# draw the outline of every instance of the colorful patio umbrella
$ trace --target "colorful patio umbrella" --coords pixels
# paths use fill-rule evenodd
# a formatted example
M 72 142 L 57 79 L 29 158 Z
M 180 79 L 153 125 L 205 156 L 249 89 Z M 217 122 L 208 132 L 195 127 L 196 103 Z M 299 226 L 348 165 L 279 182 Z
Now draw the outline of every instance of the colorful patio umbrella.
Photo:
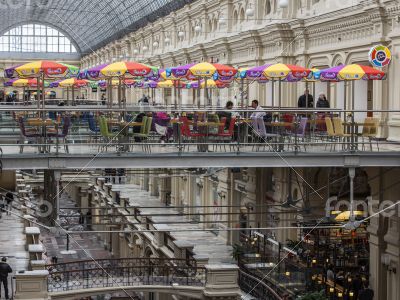
M 100 70 L 100 73 L 106 77 L 120 77 L 128 75 L 135 77 L 143 77 L 158 73 L 158 68 L 135 62 L 116 62 L 111 64 L 110 64 Z
M 121 82 L 127 86 L 131 86 L 135 85 L 138 80 L 130 79 L 126 79 Z M 106 80 L 101 80 L 94 83 L 94 84 L 100 87 L 105 88 L 108 86 L 108 81 Z M 114 79 L 111 81 L 111 85 L 114 87 L 120 86 L 118 85 L 120 84 L 119 80 Z
M 305 78 L 310 74 L 311 70 L 300 66 L 285 64 L 277 63 L 279 64 L 267 65 L 263 72 L 266 77 L 272 79 L 272 78 L 283 79 L 289 76 L 289 75 L 293 77 L 294 78 Z
M 232 78 L 236 75 L 237 71 L 238 70 L 234 68 L 226 65 L 218 64 L 213 64 L 206 62 L 202 62 L 204 63 L 199 63 L 194 65 L 189 68 L 189 71 L 195 76 L 199 77 L 208 78 L 213 77 L 215 73 L 219 76 L 224 77 L 232 77 Z
M 350 65 L 342 65 L 320 71 L 320 75 L 321 79 L 326 80 L 381 80 L 385 79 L 385 72 L 378 70 L 368 66 L 361 65 L 355 64 Z
M 36 88 L 37 86 L 37 79 L 23 79 L 15 78 L 4 83 L 4 86 L 9 87 L 27 87 Z M 45 82 L 45 87 L 49 87 L 49 83 L 47 82 Z
M 78 88 L 87 87 L 89 83 L 89 81 L 85 79 L 70 78 L 58 82 L 58 85 L 61 87 L 73 87 Z
M 32 62 L 16 67 L 15 70 L 19 76 L 24 77 L 37 77 L 43 75 L 46 77 L 63 77 L 67 76 L 71 72 L 76 74 L 76 67 L 73 67 L 70 72 L 70 65 L 66 65 L 61 63 L 50 61 L 36 61 Z
M 198 78 L 195 76 L 189 71 L 190 67 L 194 66 L 195 64 L 193 63 L 181 66 L 171 68 L 167 68 L 165 71 L 166 76 L 165 79 L 178 80 L 195 80 Z M 162 73 L 161 76 L 163 76 Z
M 13 78 L 18 77 L 18 74 L 15 69 L 20 66 L 22 65 L 16 65 L 18 66 L 13 66 L 5 69 L 4 73 L 4 77 L 9 78 Z
M 102 75 L 101 70 L 108 66 L 110 64 L 102 64 L 88 69 L 82 70 L 79 72 L 78 77 L 80 79 L 85 79 L 94 80 L 102 78 L 104 78 L 103 73 Z
M 220 89 L 225 88 L 229 86 L 229 83 L 222 82 L 217 80 L 218 81 L 216 81 L 212 79 L 208 79 L 207 82 L 204 80 L 202 80 L 200 84 L 200 88 L 205 88 L 207 84 L 208 89 L 209 88 L 218 88 Z M 186 85 L 188 89 L 189 88 L 198 89 L 199 87 L 199 82 L 197 81 L 192 81 L 194 82 L 190 82 Z
M 163 81 L 150 81 L 144 84 L 146 87 L 146 85 L 151 88 L 186 88 L 186 84 L 182 82 L 174 80 L 167 80 Z
M 12 86 L 17 87 L 30 87 L 35 88 L 38 86 L 37 79 L 35 78 L 29 78 L 25 79 L 24 78 L 20 79 L 17 79 L 13 81 Z M 49 83 L 46 81 L 45 80 L 44 84 L 45 87 L 49 87 Z M 40 82 L 40 86 L 44 85 L 43 84 L 44 83 Z

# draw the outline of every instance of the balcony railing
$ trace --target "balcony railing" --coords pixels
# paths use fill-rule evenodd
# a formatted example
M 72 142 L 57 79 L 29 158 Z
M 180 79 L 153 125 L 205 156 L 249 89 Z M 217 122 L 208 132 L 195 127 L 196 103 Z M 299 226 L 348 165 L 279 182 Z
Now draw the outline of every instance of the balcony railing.
M 151 258 L 126 258 L 122 259 L 112 259 L 92 261 L 80 261 L 46 266 L 49 268 L 48 287 L 48 292 L 58 292 L 85 289 L 114 287 L 131 286 L 146 286 L 151 285 L 172 286 L 176 285 L 183 286 L 198 286 L 203 287 L 205 284 L 205 268 L 197 266 L 195 260 Z
M 294 108 L 275 109 L 266 107 L 260 112 L 249 109 L 239 110 L 227 110 L 210 107 L 200 109 L 187 107 L 177 110 L 173 107 L 149 106 L 128 107 L 123 109 L 113 108 L 109 109 L 98 106 L 82 106 L 60 107 L 51 106 L 45 109 L 37 109 L 30 106 L 0 106 L 0 144 L 4 155 L 19 153 L 42 153 L 55 156 L 62 154 L 92 154 L 109 153 L 130 155 L 143 154 L 175 154 L 180 155 L 185 153 L 206 152 L 227 153 L 236 154 L 254 152 L 285 153 L 357 152 L 400 151 L 400 146 L 396 143 L 391 143 L 380 135 L 380 130 L 386 126 L 377 117 L 367 117 L 367 115 L 389 113 L 386 111 L 345 111 L 334 109 L 303 110 Z

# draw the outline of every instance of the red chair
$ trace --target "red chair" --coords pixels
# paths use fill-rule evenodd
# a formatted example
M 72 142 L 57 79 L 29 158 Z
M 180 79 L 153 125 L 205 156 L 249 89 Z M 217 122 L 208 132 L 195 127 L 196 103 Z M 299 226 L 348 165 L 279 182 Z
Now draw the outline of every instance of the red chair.
M 190 130 L 190 126 L 189 121 L 187 118 L 188 117 L 181 117 L 181 123 L 182 121 L 181 127 L 181 131 L 183 136 L 190 138 L 204 137 L 207 135 L 204 133 L 194 132 Z
M 234 130 L 236 122 L 236 118 L 234 116 L 230 121 L 228 131 L 223 130 L 216 135 L 215 135 L 218 139 L 218 141 L 223 142 L 231 142 L 234 136 Z M 226 143 L 222 144 L 219 146 L 222 147 L 223 144 L 224 145 L 225 152 L 226 151 L 225 144 Z M 226 126 L 222 127 L 225 128 L 225 127 Z
M 282 117 L 283 121 L 286 123 L 293 123 L 294 117 L 294 115 L 290 114 L 284 114 Z M 285 128 L 287 132 L 291 132 L 292 128 L 292 126 L 285 126 Z

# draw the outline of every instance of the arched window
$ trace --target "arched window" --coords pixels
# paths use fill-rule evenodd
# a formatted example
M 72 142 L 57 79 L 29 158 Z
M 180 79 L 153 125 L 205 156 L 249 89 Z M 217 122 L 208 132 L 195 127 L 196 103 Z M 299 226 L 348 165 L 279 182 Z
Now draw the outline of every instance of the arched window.
M 233 22 L 235 26 L 238 22 L 238 13 L 235 9 L 233 16 Z
M 265 7 L 265 14 L 268 15 L 271 13 L 271 5 L 270 0 L 266 0 Z
M 245 19 L 245 12 L 243 7 L 240 11 L 240 22 L 243 22 Z
M 28 24 L 19 26 L 13 28 L 0 37 L 0 52 L 39 52 L 62 53 L 76 53 L 77 51 L 74 45 L 72 44 L 70 39 L 55 29 L 51 27 L 39 24 Z

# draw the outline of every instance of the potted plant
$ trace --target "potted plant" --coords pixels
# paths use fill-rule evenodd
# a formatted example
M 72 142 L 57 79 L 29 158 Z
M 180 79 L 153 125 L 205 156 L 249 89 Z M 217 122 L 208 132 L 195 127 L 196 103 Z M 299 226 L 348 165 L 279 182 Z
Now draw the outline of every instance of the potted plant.
M 243 246 L 238 244 L 234 244 L 232 247 L 232 257 L 235 261 L 239 261 L 240 257 L 244 254 L 244 250 Z

